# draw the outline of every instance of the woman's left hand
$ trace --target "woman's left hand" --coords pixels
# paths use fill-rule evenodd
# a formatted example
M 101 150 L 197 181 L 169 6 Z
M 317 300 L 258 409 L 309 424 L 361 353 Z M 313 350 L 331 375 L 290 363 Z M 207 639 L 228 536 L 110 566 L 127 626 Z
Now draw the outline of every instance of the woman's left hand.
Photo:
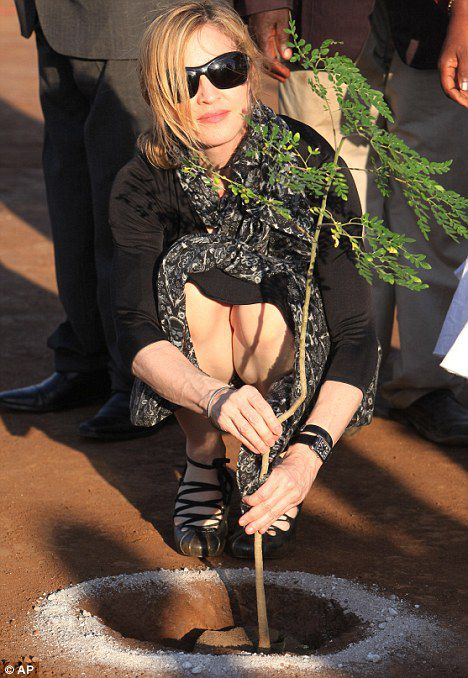
M 290 446 L 281 464 L 274 468 L 266 482 L 254 493 L 243 498 L 243 502 L 252 508 L 239 519 L 239 524 L 244 527 L 247 534 L 252 534 L 258 531 L 263 534 L 282 515 L 287 511 L 300 504 L 308 493 L 323 462 L 318 456 L 305 445 L 298 443 Z

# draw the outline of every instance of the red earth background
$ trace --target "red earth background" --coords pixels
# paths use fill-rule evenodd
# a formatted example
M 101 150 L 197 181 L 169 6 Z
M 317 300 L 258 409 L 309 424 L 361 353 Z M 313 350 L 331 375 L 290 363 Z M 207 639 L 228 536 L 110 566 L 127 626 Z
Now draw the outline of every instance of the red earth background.
M 159 568 L 206 567 L 202 562 L 177 555 L 172 546 L 171 511 L 179 474 L 184 462 L 184 439 L 175 422 L 163 427 L 157 435 L 142 440 L 103 444 L 78 437 L 77 424 L 96 410 L 90 407 L 61 413 L 36 415 L 1 412 L 0 423 L 1 512 L 0 573 L 0 659 L 37 655 L 44 675 L 96 675 L 66 659 L 49 658 L 27 615 L 40 595 L 90 578 Z M 438 447 L 397 423 L 376 418 L 370 427 L 339 442 L 330 463 L 323 469 L 306 501 L 297 535 L 298 547 L 290 557 L 266 564 L 269 569 L 299 570 L 348 578 L 407 599 L 455 630 L 462 631 L 463 617 L 465 524 L 467 520 L 465 474 L 466 450 Z M 12 0 L 0 0 L 0 181 L 2 202 L 0 207 L 1 355 L 0 390 L 34 383 L 46 377 L 52 370 L 52 355 L 44 346 L 49 332 L 64 317 L 56 290 L 52 247 L 41 166 L 43 124 L 39 102 L 35 43 L 21 38 Z M 394 667 L 399 675 L 459 675 L 460 657 L 453 656 L 454 663 L 442 667 L 428 658 L 427 667 Z M 235 567 L 246 565 L 226 555 L 212 560 L 212 565 Z M 275 90 L 270 84 L 265 96 L 272 102 Z M 98 675 L 120 676 L 112 669 Z

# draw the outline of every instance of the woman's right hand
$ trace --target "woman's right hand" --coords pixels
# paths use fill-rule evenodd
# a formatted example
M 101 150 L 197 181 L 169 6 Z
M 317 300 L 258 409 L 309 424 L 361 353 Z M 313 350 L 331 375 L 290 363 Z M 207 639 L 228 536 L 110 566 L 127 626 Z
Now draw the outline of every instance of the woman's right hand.
M 221 430 L 230 433 L 252 452 L 259 454 L 267 454 L 282 432 L 282 427 L 271 407 L 258 390 L 254 386 L 246 385 L 237 390 L 233 389 L 218 396 L 211 408 L 211 419 Z

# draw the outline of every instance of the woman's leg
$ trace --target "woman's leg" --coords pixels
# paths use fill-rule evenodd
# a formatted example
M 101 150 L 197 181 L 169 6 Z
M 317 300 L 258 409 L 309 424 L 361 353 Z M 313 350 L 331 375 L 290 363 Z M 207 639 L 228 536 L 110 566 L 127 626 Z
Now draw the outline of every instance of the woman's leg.
M 192 342 L 200 369 L 210 375 L 226 382 L 231 380 L 234 370 L 232 358 L 232 333 L 229 320 L 231 307 L 214 301 L 204 296 L 194 284 L 187 283 L 185 287 L 186 301 L 186 316 Z M 186 451 L 188 457 L 200 463 L 210 465 L 214 458 L 225 457 L 225 448 L 220 432 L 215 429 L 205 417 L 185 409 L 180 409 L 175 413 L 178 421 L 186 436 Z M 216 469 L 201 469 L 188 463 L 184 478 L 185 482 L 202 482 L 218 485 L 218 478 Z M 217 524 L 213 517 L 221 512 L 208 506 L 197 506 L 195 513 L 210 516 L 192 524 L 207 527 Z M 189 495 L 192 501 L 202 501 L 221 498 L 221 493 L 208 490 L 195 493 Z M 175 524 L 183 523 L 184 517 L 175 517 Z
M 272 383 L 292 370 L 294 363 L 294 338 L 281 313 L 277 307 L 271 304 L 254 304 L 232 307 L 230 318 L 232 328 L 233 362 L 235 370 L 244 383 L 254 385 L 264 396 Z
M 223 381 L 228 382 L 232 379 L 234 371 L 232 352 L 232 333 L 229 320 L 231 310 L 231 306 L 214 301 L 204 296 L 194 284 L 188 282 L 185 286 L 186 302 L 186 316 L 192 342 L 200 369 L 206 373 Z M 223 454 L 224 447 L 220 433 L 213 428 L 206 418 L 202 416 L 185 409 L 177 411 L 177 418 L 187 437 L 187 454 L 197 461 L 208 464 L 214 458 Z

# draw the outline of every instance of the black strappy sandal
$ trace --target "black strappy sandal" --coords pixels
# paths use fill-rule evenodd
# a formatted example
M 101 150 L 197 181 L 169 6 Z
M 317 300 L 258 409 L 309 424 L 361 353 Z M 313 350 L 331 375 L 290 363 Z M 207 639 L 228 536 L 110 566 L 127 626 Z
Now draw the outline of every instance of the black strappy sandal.
M 291 547 L 294 540 L 298 521 L 302 507 L 302 503 L 298 505 L 298 512 L 296 517 L 292 518 L 284 514 L 276 520 L 289 523 L 289 530 L 283 530 L 275 527 L 269 528 L 274 530 L 275 534 L 271 535 L 267 532 L 262 535 L 262 550 L 264 559 L 271 559 L 280 558 L 290 553 Z M 254 535 L 248 535 L 243 527 L 235 531 L 229 540 L 229 550 L 232 555 L 237 558 L 254 560 Z
M 174 527 L 174 537 L 177 550 L 184 555 L 196 557 L 217 556 L 223 552 L 225 546 L 228 530 L 228 513 L 233 487 L 233 481 L 229 472 L 226 468 L 229 459 L 223 458 L 214 459 L 212 465 L 206 465 L 195 461 L 187 457 L 187 461 L 198 468 L 207 469 L 217 469 L 219 485 L 196 481 L 184 482 L 185 470 L 180 482 L 176 502 L 182 505 L 175 508 L 173 516 L 185 518 L 185 520 Z M 190 499 L 187 495 L 207 490 L 221 492 L 221 498 L 202 501 Z M 204 506 L 222 510 L 220 514 L 212 517 L 205 514 L 189 512 L 191 507 Z M 206 527 L 193 525 L 193 523 L 208 518 L 218 521 L 216 525 Z

